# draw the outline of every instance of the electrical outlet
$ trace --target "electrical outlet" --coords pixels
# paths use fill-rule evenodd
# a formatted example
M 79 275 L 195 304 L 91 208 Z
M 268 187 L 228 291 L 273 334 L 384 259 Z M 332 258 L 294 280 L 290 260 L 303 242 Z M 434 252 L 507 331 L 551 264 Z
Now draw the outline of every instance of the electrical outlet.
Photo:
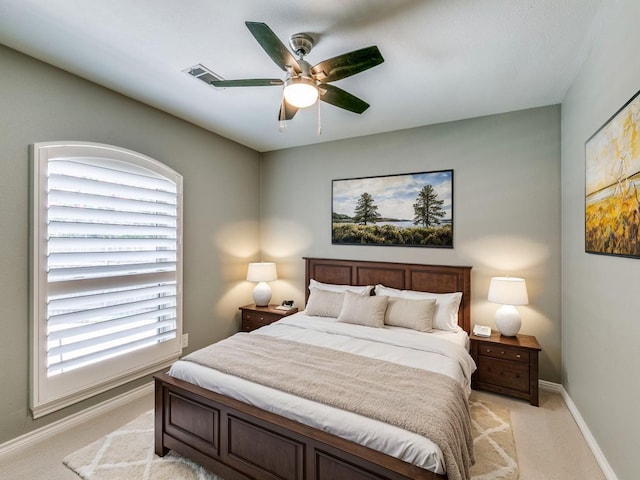
M 184 348 L 188 347 L 189 343 L 189 335 L 188 333 L 184 333 L 182 336 L 182 348 Z

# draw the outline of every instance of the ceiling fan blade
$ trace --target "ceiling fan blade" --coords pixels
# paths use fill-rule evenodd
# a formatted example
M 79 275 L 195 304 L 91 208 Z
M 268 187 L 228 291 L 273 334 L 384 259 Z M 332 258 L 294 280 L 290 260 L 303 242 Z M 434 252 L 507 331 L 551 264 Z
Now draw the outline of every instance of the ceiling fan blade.
M 359 98 L 333 85 L 327 84 L 321 84 L 319 87 L 319 96 L 320 100 L 346 110 L 359 114 L 363 113 L 370 105 Z
M 320 82 L 331 82 L 354 75 L 378 65 L 384 62 L 384 59 L 376 46 L 372 46 L 357 50 L 325 60 L 315 65 L 312 69 L 313 74 Z
M 282 100 L 278 118 L 279 121 L 290 120 L 294 117 L 298 110 L 298 108 L 293 106 Z
M 292 67 L 296 72 L 300 72 L 301 69 L 296 59 L 270 28 L 265 23 L 257 22 L 250 22 L 248 21 L 244 23 L 252 34 L 265 51 L 270 57 L 282 70 L 287 71 L 287 66 Z
M 210 82 L 211 85 L 222 88 L 225 87 L 242 87 L 265 86 L 275 86 L 282 85 L 284 82 L 280 79 L 239 79 L 235 80 L 215 80 Z

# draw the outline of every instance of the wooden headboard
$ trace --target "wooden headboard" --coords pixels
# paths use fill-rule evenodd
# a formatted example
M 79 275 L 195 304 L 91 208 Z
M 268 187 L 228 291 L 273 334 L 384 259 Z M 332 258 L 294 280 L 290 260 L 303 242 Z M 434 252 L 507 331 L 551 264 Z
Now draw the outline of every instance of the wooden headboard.
M 463 292 L 463 294 L 458 316 L 458 325 L 469 334 L 471 327 L 471 318 L 470 309 L 471 299 L 470 272 L 472 267 L 466 266 L 450 266 L 351 260 L 314 258 L 304 257 L 305 263 L 305 300 L 308 301 L 309 292 L 308 288 L 311 278 L 324 283 L 359 285 L 371 285 L 382 284 L 391 288 L 439 293 Z

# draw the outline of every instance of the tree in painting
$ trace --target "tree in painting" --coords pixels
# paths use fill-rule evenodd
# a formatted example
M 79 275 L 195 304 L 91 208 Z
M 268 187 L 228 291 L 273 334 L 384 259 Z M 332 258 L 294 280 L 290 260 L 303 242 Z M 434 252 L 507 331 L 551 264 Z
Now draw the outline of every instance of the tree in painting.
M 445 215 L 445 211 L 441 208 L 445 200 L 439 200 L 437 193 L 430 184 L 426 184 L 419 193 L 413 206 L 415 214 L 413 224 L 428 227 L 440 224 L 440 219 Z
M 366 225 L 369 223 L 375 223 L 381 216 L 378 212 L 378 206 L 374 204 L 374 199 L 369 193 L 365 192 L 360 197 L 358 201 L 354 212 L 353 221 L 360 224 Z

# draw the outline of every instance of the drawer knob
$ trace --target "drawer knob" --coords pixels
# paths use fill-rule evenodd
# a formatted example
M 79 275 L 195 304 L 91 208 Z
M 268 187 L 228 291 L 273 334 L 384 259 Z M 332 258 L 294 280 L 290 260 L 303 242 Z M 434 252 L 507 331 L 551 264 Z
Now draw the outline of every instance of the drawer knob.
M 521 358 L 521 355 L 519 354 L 516 355 L 517 358 Z
M 264 319 L 264 317 L 261 316 L 260 319 L 262 322 Z
M 506 353 L 503 351 L 501 351 L 500 354 L 503 355 Z
M 490 347 L 489 349 L 488 347 L 486 350 L 486 353 L 490 353 L 491 351 Z

